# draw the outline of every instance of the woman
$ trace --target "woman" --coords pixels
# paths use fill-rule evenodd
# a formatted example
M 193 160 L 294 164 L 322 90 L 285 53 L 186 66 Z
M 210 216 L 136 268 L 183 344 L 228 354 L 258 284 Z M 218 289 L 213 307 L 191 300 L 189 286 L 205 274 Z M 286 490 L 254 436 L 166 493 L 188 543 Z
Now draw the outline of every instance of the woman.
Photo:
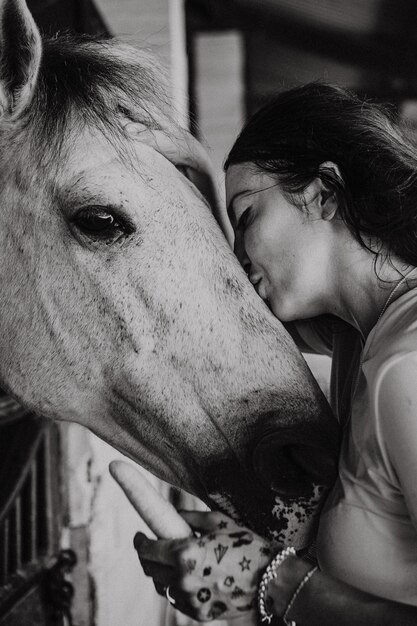
M 169 591 L 178 608 L 200 619 L 230 618 L 253 610 L 257 583 L 262 579 L 257 603 L 266 622 L 272 614 L 304 625 L 411 625 L 417 622 L 417 151 L 386 113 L 339 88 L 314 83 L 279 95 L 248 122 L 230 152 L 225 166 L 229 216 L 236 234 L 235 252 L 258 293 L 287 328 L 302 349 L 332 355 L 331 403 L 344 429 L 338 480 L 323 508 L 317 539 L 317 569 L 307 560 L 287 552 L 281 554 L 268 571 L 265 541 L 253 534 L 244 546 L 234 539 L 243 530 L 221 514 L 185 513 L 185 517 L 201 536 L 182 542 L 151 542 L 140 536 L 135 541 L 144 569 L 161 586 L 171 585 Z M 227 555 L 218 564 L 215 551 L 217 545 L 227 548 Z

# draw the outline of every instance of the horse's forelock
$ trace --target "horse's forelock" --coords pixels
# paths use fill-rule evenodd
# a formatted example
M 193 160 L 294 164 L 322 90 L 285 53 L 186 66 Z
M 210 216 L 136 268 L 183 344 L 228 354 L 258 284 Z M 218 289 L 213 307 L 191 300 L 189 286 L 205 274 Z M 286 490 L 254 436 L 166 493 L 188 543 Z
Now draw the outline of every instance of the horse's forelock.
M 142 124 L 149 128 L 162 129 L 167 121 L 172 125 L 169 112 L 170 105 L 163 71 L 150 55 L 129 45 L 110 40 L 100 40 L 84 36 L 67 35 L 43 41 L 43 53 L 37 86 L 30 108 L 23 117 L 17 129 L 16 144 L 20 135 L 27 145 L 30 137 L 31 156 L 39 162 L 58 163 L 62 155 L 62 150 L 67 141 L 70 130 L 82 129 L 86 126 L 99 130 L 121 152 L 126 151 L 126 137 L 124 130 L 126 118 Z

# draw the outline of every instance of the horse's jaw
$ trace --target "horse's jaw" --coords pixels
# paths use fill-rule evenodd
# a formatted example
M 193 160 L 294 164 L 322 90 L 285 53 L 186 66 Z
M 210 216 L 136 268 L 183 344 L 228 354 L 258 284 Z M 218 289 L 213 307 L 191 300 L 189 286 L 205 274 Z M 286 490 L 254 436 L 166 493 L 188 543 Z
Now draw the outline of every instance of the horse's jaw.
M 196 491 L 189 484 L 188 489 L 193 491 L 211 507 L 222 510 L 255 530 L 260 534 L 281 542 L 294 544 L 298 548 L 304 547 L 310 540 L 325 493 L 335 477 L 336 468 L 335 459 L 324 447 L 303 445 L 298 442 L 296 432 L 287 433 L 276 424 L 271 427 L 274 415 L 256 416 L 253 440 L 241 442 L 230 440 L 227 431 L 221 433 L 223 448 L 219 454 L 205 457 L 202 448 L 198 453 L 198 464 L 192 473 L 193 477 L 198 476 L 200 488 Z M 262 424 L 264 416 L 268 426 Z
M 215 458 L 208 459 L 205 465 L 200 464 L 198 475 L 205 491 L 197 494 L 210 505 L 230 514 L 263 535 L 281 542 L 293 544 L 298 548 L 304 547 L 309 543 L 325 492 L 335 475 L 335 460 L 323 449 L 306 447 L 293 441 L 297 433 L 291 433 L 287 440 L 285 432 L 277 425 L 273 428 L 268 427 L 264 430 L 262 426 L 262 416 L 258 416 L 259 431 L 243 457 L 237 454 L 237 450 L 227 451 Z M 322 455 L 322 468 L 317 467 L 316 459 L 317 455 Z M 272 419 L 269 413 L 267 421 Z
M 112 420 L 100 421 L 108 430 L 98 430 L 98 434 L 159 477 L 196 495 L 212 507 L 230 513 L 261 534 L 302 547 L 308 542 L 324 492 L 335 478 L 338 441 L 337 425 L 323 396 L 314 381 L 304 361 L 280 325 L 256 296 L 249 291 L 245 311 L 249 310 L 253 301 L 263 317 L 263 332 L 252 339 L 239 326 L 238 320 L 226 333 L 228 353 L 220 355 L 221 343 L 216 337 L 214 343 L 223 368 L 215 361 L 208 340 L 203 344 L 204 356 L 211 364 L 211 369 L 202 366 L 203 360 L 197 349 L 203 342 L 182 345 L 183 354 L 161 360 L 156 368 L 152 366 L 152 346 L 150 342 L 148 355 L 144 355 L 144 367 L 124 369 L 114 394 L 119 399 L 111 410 Z M 145 368 L 155 371 L 153 377 L 147 379 L 153 388 L 152 394 L 144 390 Z M 284 363 L 283 354 L 292 363 L 291 367 Z M 193 358 L 185 352 L 188 348 L 194 352 Z M 245 344 L 238 344 L 243 335 Z M 235 344 L 237 353 L 231 354 Z M 152 395 L 157 405 L 149 400 Z
M 127 441 L 123 451 L 140 464 L 161 478 L 197 496 L 212 508 L 222 510 L 264 536 L 303 549 L 311 539 L 324 494 L 335 476 L 335 463 L 336 455 L 316 441 L 311 447 L 300 442 L 296 430 L 286 432 L 279 424 L 279 414 L 268 413 L 251 416 L 252 422 L 248 429 L 249 416 L 228 416 L 230 427 L 227 419 L 220 420 L 214 415 L 208 415 L 198 410 L 199 418 L 193 422 L 190 414 L 188 428 L 183 428 L 181 435 L 167 423 L 165 436 L 155 436 L 152 444 L 138 445 L 138 435 Z M 120 448 L 121 434 L 119 429 L 116 435 L 108 441 Z M 242 429 L 241 437 L 236 436 L 235 429 L 240 422 Z M 204 432 L 200 431 L 202 422 L 206 425 Z M 338 442 L 333 441 L 335 453 Z
M 212 508 L 219 509 L 253 529 L 262 535 L 279 542 L 293 545 L 298 549 L 305 548 L 311 541 L 325 489 L 323 484 L 312 484 L 310 489 L 304 493 L 296 496 L 281 495 L 257 480 L 256 471 L 253 475 L 248 469 L 236 471 L 232 463 L 226 463 L 217 462 L 215 468 L 216 474 L 225 477 L 223 481 L 218 480 L 208 481 L 210 492 L 205 500 Z

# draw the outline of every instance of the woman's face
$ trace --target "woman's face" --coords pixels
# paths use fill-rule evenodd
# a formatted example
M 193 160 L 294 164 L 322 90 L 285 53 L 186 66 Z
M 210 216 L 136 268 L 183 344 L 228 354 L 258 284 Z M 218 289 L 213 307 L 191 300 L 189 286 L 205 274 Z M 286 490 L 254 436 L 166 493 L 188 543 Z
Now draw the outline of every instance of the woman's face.
M 261 298 L 266 301 L 275 315 L 283 321 L 312 317 L 326 312 L 326 278 L 330 262 L 331 228 L 330 221 L 322 218 L 321 209 L 320 189 L 312 184 L 305 194 L 307 207 L 302 209 L 294 206 L 281 190 L 274 177 L 258 170 L 251 164 L 229 166 L 226 176 L 226 192 L 228 211 L 235 234 L 235 252 Z

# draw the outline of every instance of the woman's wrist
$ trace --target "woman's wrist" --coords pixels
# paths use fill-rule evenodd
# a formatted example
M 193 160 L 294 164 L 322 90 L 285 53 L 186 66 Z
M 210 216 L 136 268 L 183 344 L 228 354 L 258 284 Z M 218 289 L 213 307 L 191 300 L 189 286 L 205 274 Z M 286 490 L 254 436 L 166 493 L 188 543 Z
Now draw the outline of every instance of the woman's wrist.
M 271 599 L 273 607 L 273 614 L 283 618 L 285 614 L 290 621 L 292 610 L 298 598 L 298 594 L 301 593 L 300 583 L 307 584 L 309 574 L 314 568 L 313 564 L 301 558 L 294 556 L 290 556 L 284 560 L 277 570 L 275 578 L 270 581 L 267 594 Z
M 296 550 L 292 547 L 288 546 L 280 550 L 269 563 L 262 575 L 259 583 L 258 592 L 258 609 L 261 622 L 265 622 L 270 623 L 274 614 L 271 610 L 272 600 L 268 592 L 271 581 L 277 577 L 277 571 L 285 560 L 291 556 L 296 556 Z

